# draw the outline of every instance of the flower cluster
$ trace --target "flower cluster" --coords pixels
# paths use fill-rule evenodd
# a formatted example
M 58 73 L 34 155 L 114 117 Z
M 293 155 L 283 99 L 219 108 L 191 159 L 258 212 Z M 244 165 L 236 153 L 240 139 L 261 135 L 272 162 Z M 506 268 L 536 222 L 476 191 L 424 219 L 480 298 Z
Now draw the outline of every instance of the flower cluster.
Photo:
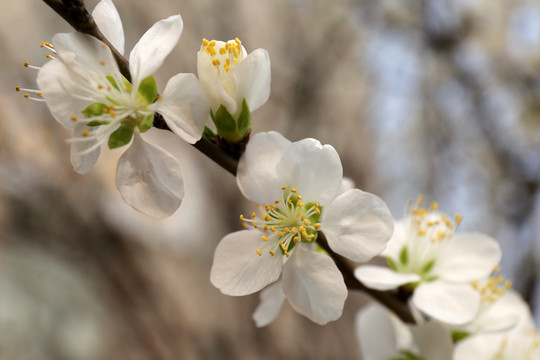
M 540 335 L 535 331 L 527 305 L 496 272 L 502 255 L 498 243 L 488 235 L 458 232 L 461 216 L 450 217 L 438 210 L 438 203 L 422 208 L 423 198 L 411 204 L 404 219 L 395 222 L 383 200 L 373 194 L 354 188 L 343 177 L 343 169 L 337 150 L 310 137 L 294 142 L 273 131 L 251 135 L 251 114 L 268 100 L 270 92 L 270 62 L 267 50 L 257 49 L 248 54 L 238 37 L 228 42 L 203 39 L 197 58 L 198 75 L 181 73 L 171 77 L 160 94 L 153 75 L 179 41 L 184 26 L 179 14 L 157 22 L 141 38 L 129 54 L 129 71 L 118 65 L 118 54 L 124 54 L 124 35 L 120 17 L 111 0 L 102 0 L 91 13 L 106 41 L 81 33 L 56 34 L 50 43 L 41 43 L 49 60 L 43 67 L 24 65 L 38 70 L 37 79 L 38 90 L 16 88 L 28 98 L 45 102 L 54 118 L 71 131 L 71 163 L 77 173 L 86 174 L 98 160 L 103 142 L 111 149 L 129 146 L 117 164 L 116 185 L 124 201 L 135 209 L 156 218 L 168 216 L 179 207 L 184 195 L 181 166 L 177 159 L 160 146 L 146 142 L 144 133 L 156 125 L 156 118 L 182 140 L 194 144 L 204 136 L 226 152 L 227 144 L 247 144 L 239 160 L 236 176 L 237 185 L 246 198 L 258 204 L 256 211 L 239 217 L 244 229 L 225 235 L 216 247 L 210 275 L 210 282 L 225 295 L 242 296 L 260 291 L 261 302 L 253 314 L 256 326 L 266 326 L 276 318 L 285 300 L 299 313 L 322 325 L 340 318 L 348 291 L 342 272 L 349 262 L 364 263 L 379 255 L 386 259 L 388 266 L 359 265 L 353 275 L 367 287 L 379 291 L 391 291 L 406 299 L 417 325 L 405 324 L 381 307 L 369 305 L 358 314 L 357 331 L 364 359 L 381 360 L 395 359 L 412 360 L 532 359 L 540 357 Z M 212 118 L 216 132 L 206 127 L 207 118 Z

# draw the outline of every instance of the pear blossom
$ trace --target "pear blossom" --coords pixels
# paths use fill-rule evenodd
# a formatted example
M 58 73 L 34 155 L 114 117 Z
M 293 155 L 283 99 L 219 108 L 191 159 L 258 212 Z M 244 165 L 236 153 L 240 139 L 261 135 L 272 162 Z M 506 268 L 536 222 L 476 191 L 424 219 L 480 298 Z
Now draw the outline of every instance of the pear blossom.
M 268 99 L 270 92 L 271 73 L 269 56 L 267 51 L 263 49 L 256 49 L 248 55 L 240 40 L 236 38 L 227 42 L 203 39 L 197 62 L 198 75 L 209 102 L 211 110 L 211 115 L 217 128 L 219 135 L 233 142 L 241 140 L 251 130 L 251 122 L 250 113 L 263 105 Z
M 456 344 L 455 351 L 454 360 L 523 360 L 540 359 L 540 333 L 535 327 L 530 310 L 526 302 L 516 292 L 508 291 L 497 302 L 501 302 L 498 309 L 517 318 L 514 326 L 504 330 L 498 331 L 482 332 L 470 335 Z
M 247 145 L 246 151 L 240 159 L 237 174 L 237 183 L 241 191 L 249 200 L 262 204 L 259 217 L 255 212 L 248 217 L 240 216 L 246 225 L 250 224 L 254 229 L 234 232 L 224 237 L 216 248 L 210 278 L 212 283 L 224 294 L 238 296 L 251 294 L 276 281 L 281 276 L 281 286 L 276 285 L 277 300 L 260 316 L 268 318 L 261 323 L 267 323 L 273 319 L 281 306 L 280 291 L 296 311 L 322 325 L 340 317 L 347 294 L 347 290 L 342 275 L 331 258 L 317 249 L 316 241 L 319 230 L 323 231 L 332 250 L 354 261 L 367 261 L 382 251 L 391 235 L 393 228 L 392 218 L 386 204 L 376 196 L 353 188 L 336 197 L 342 182 L 342 166 L 337 152 L 329 145 L 322 145 L 316 139 L 305 139 L 292 143 L 277 132 L 257 133 Z
M 80 33 L 63 33 L 54 35 L 52 43 L 41 44 L 51 51 L 47 56 L 52 59 L 39 69 L 37 80 L 40 92 L 54 118 L 65 127 L 74 131 L 71 140 L 71 161 L 75 171 L 82 174 L 90 170 L 99 157 L 101 144 L 107 140 L 110 149 L 132 144 L 118 162 L 116 181 L 117 186 L 124 201 L 137 210 L 157 218 L 168 216 L 177 209 L 184 195 L 181 167 L 178 161 L 161 147 L 147 143 L 139 134 L 152 127 L 155 113 L 160 113 L 171 130 L 184 140 L 192 144 L 200 139 L 208 112 L 208 104 L 199 82 L 193 74 L 177 74 L 169 80 L 162 94 L 158 96 L 156 83 L 152 75 L 160 66 L 179 40 L 184 25 L 179 14 L 157 22 L 146 32 L 132 50 L 129 57 L 130 81 L 123 77 L 110 49 L 102 42 L 91 36 Z M 93 11 L 94 19 L 104 35 L 121 54 L 124 50 L 124 35 L 120 18 L 111 0 L 102 0 Z
M 501 251 L 497 242 L 489 236 L 477 233 L 454 233 L 461 219 L 459 215 L 454 222 L 445 214 L 437 211 L 436 203 L 429 209 L 420 208 L 421 200 L 416 207 L 408 216 L 396 223 L 394 234 L 382 254 L 387 260 L 389 268 L 368 265 L 358 267 L 353 274 L 368 287 L 379 290 L 391 290 L 401 286 L 413 290 L 412 303 L 421 311 L 431 317 L 449 324 L 459 325 L 471 321 L 477 313 L 480 305 L 480 293 L 474 289 L 471 283 L 488 277 L 501 259 Z
M 432 321 L 416 325 L 406 325 L 395 316 L 379 305 L 370 304 L 357 313 L 355 328 L 363 360 L 452 360 L 453 350 L 452 338 L 449 329 L 442 324 Z

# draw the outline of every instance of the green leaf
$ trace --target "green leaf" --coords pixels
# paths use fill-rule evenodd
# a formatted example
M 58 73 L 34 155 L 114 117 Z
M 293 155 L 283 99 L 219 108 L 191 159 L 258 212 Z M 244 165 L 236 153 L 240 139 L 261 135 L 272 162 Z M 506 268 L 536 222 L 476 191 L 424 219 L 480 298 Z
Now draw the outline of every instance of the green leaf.
M 244 98 L 242 102 L 242 107 L 238 120 L 238 128 L 239 136 L 243 138 L 247 132 L 251 129 L 252 124 L 251 119 L 251 113 L 245 98 Z
M 110 123 L 109 121 L 103 120 L 97 121 L 99 120 L 94 120 L 96 121 L 92 121 L 88 123 L 87 122 L 87 126 L 92 127 L 104 125 L 106 125 Z
M 404 246 L 401 251 L 399 255 L 400 262 L 404 265 L 407 265 L 409 258 L 408 260 L 409 255 L 408 254 L 408 250 L 407 246 Z
M 139 88 L 137 96 L 141 95 L 140 96 L 146 104 L 151 104 L 156 100 L 157 96 L 157 85 L 155 80 L 153 76 L 150 76 L 141 81 Z
M 151 114 L 146 116 L 139 122 L 138 127 L 139 131 L 142 133 L 146 132 L 148 130 L 152 127 L 154 120 L 154 114 Z
M 108 109 L 108 106 L 102 103 L 100 103 L 96 102 L 88 106 L 83 110 L 81 112 L 85 117 L 89 118 L 94 117 L 101 116 L 106 108 Z
M 114 149 L 128 144 L 131 140 L 133 136 L 134 130 L 134 126 L 127 124 L 121 124 L 121 126 L 111 134 L 108 141 L 108 145 L 110 149 Z

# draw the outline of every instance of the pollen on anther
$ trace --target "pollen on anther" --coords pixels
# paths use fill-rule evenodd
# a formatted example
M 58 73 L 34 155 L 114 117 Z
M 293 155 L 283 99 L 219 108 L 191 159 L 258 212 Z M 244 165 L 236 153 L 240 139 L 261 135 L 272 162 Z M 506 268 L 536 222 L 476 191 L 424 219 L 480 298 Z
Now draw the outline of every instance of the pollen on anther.
M 258 226 L 259 225 L 255 222 L 252 223 L 252 224 L 254 228 L 257 228 Z
M 297 191 L 297 189 L 293 188 L 291 188 L 291 192 L 294 193 L 298 192 Z
M 242 222 L 244 219 L 244 215 L 241 214 L 239 217 Z
M 260 249 L 258 249 L 260 248 L 256 249 L 257 254 L 260 256 L 262 256 L 262 253 Z
M 91 132 L 87 129 L 83 130 L 83 131 L 81 135 L 84 137 L 88 136 L 90 133 Z
M 25 62 L 24 63 L 24 67 L 29 67 L 29 62 L 27 61 Z
M 262 235 L 261 238 L 263 241 L 268 241 L 268 238 L 264 235 Z
M 20 92 L 21 88 L 20 86 L 16 86 L 15 90 L 17 91 L 15 92 Z
M 287 186 L 285 185 L 284 186 L 283 185 L 281 189 L 283 190 L 286 190 L 287 188 Z
M 101 60 L 99 61 L 100 65 L 105 66 L 105 61 L 103 60 Z
M 319 230 L 321 226 L 321 224 L 320 223 L 316 223 L 315 225 L 314 223 L 314 228 L 317 230 Z
M 298 202 L 297 203 L 298 208 L 299 207 L 303 207 L 304 205 L 304 203 L 300 201 Z
M 76 120 L 77 122 L 77 118 L 78 119 L 76 115 L 72 115 L 71 118 L 71 120 L 75 122 Z
M 23 96 L 28 99 L 29 97 L 30 99 L 30 95 L 27 93 L 26 92 Z
M 270 255 L 274 256 L 275 254 L 276 253 L 272 250 L 269 250 Z
M 253 212 L 252 211 L 251 218 L 256 218 L 256 214 L 257 213 Z
M 281 201 L 279 200 L 275 200 L 274 203 L 277 204 Z

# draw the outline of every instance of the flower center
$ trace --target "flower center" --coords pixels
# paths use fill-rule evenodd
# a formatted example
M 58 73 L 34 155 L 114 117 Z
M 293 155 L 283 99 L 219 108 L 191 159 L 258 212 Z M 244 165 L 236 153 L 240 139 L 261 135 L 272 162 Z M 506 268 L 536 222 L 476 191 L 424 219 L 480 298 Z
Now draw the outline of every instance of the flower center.
M 254 211 L 248 219 L 241 214 L 240 218 L 246 226 L 248 224 L 264 232 L 260 239 L 264 242 L 268 242 L 272 245 L 269 251 L 270 255 L 274 256 L 277 250 L 288 257 L 295 246 L 298 242 L 313 243 L 317 237 L 317 232 L 321 226 L 318 222 L 320 217 L 322 208 L 317 202 L 309 203 L 304 203 L 301 196 L 296 189 L 286 185 L 281 188 L 281 194 L 280 199 L 276 199 L 272 204 L 269 203 L 264 206 L 264 210 L 258 218 Z M 260 257 L 263 253 L 259 247 L 256 251 Z
M 213 40 L 209 41 L 203 38 L 202 42 L 201 51 L 204 51 L 211 56 L 211 60 L 219 76 L 223 79 L 226 73 L 230 71 L 235 66 L 239 64 L 245 58 L 245 52 L 243 49 L 241 41 L 238 38 L 225 42 Z

